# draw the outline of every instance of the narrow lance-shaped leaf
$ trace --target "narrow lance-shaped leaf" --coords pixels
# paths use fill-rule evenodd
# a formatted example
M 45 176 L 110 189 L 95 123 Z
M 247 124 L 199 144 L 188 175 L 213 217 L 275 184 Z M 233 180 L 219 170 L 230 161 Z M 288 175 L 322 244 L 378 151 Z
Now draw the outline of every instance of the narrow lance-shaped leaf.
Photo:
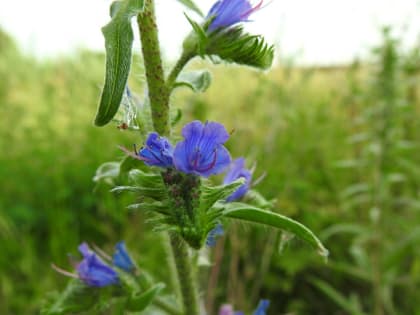
M 112 20 L 101 29 L 105 38 L 106 58 L 106 65 L 105 82 L 95 120 L 95 125 L 102 126 L 110 122 L 118 110 L 120 105 L 127 82 L 131 63 L 132 54 L 133 32 L 131 26 L 131 18 L 139 13 L 143 10 L 144 0 L 127 0 L 119 2 L 114 2 L 111 9 Z
M 223 214 L 224 216 L 256 223 L 258 223 L 274 227 L 291 232 L 307 242 L 317 249 L 320 255 L 327 257 L 328 255 L 328 250 L 323 245 L 320 240 L 316 237 L 312 231 L 302 224 L 285 216 L 242 203 L 229 203 L 227 206 Z

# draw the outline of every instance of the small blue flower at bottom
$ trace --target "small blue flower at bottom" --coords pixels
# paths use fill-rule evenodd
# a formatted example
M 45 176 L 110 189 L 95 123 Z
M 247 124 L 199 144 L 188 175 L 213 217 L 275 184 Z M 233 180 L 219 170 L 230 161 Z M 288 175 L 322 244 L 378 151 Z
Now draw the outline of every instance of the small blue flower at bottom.
M 209 247 L 211 247 L 215 246 L 216 242 L 216 238 L 219 236 L 221 236 L 225 233 L 224 232 L 222 224 L 219 223 L 209 232 L 206 241 L 206 245 Z
M 135 266 L 126 248 L 125 243 L 124 241 L 121 241 L 116 244 L 114 253 L 112 259 L 114 265 L 128 272 L 130 272 L 134 271 L 136 267 Z
M 270 301 L 266 299 L 261 299 L 263 300 L 260 300 L 256 310 L 254 311 L 253 315 L 266 315 L 267 310 L 270 304 Z
M 244 315 L 244 313 L 240 311 L 234 311 L 232 305 L 228 304 L 224 304 L 226 305 L 222 305 L 219 311 L 219 315 Z M 266 315 L 267 310 L 271 301 L 264 299 L 262 301 L 261 299 L 256 309 L 253 314 L 254 315 Z
M 245 161 L 242 157 L 237 159 L 232 162 L 223 182 L 225 185 L 231 183 L 240 178 L 244 178 L 246 182 L 242 185 L 226 199 L 227 202 L 231 202 L 239 199 L 243 197 L 249 189 L 251 182 L 251 175 L 252 177 L 251 171 L 245 168 Z
M 247 0 L 219 0 L 212 6 L 207 15 L 206 20 L 213 19 L 208 27 L 208 31 L 211 32 L 220 28 L 227 28 L 235 24 L 248 21 L 248 18 L 250 15 L 261 7 L 263 1 L 260 1 L 256 6 L 252 7 L 251 3 Z
M 174 149 L 173 160 L 176 169 L 187 174 L 195 174 L 204 177 L 221 173 L 229 166 L 231 160 L 229 152 L 223 145 L 228 139 L 229 135 L 222 124 L 215 122 L 207 122 L 204 124 L 199 121 L 194 121 L 185 125 L 182 130 L 184 140 L 178 143 Z
M 53 268 L 64 275 L 82 280 L 86 285 L 94 287 L 102 287 L 119 283 L 118 273 L 104 262 L 102 260 L 96 253 L 92 251 L 86 243 L 81 243 L 78 248 L 83 257 L 82 261 L 79 262 L 76 266 L 77 275 L 61 269 L 53 265 Z

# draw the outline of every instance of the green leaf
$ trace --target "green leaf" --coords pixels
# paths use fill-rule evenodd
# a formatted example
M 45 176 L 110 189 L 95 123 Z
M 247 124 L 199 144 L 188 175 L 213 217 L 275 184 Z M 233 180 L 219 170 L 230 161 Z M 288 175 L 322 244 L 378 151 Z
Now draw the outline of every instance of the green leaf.
M 105 38 L 106 58 L 106 63 L 105 84 L 102 93 L 99 106 L 95 120 L 95 125 L 102 126 L 110 122 L 118 110 L 125 90 L 131 64 L 132 52 L 133 32 L 131 26 L 131 18 L 143 11 L 144 0 L 126 0 L 116 4 L 111 7 L 112 20 L 101 29 Z
M 179 2 L 189 9 L 195 12 L 202 17 L 204 17 L 204 15 L 197 5 L 191 0 L 178 0 L 178 2 Z
M 211 81 L 211 75 L 209 71 L 205 70 L 199 70 L 195 71 L 182 72 L 178 77 L 175 84 L 175 87 L 184 86 L 188 87 L 195 92 L 205 92 L 210 85 Z
M 352 315 L 367 315 L 360 309 L 359 304 L 354 302 L 355 300 L 349 299 L 326 282 L 322 280 L 318 279 L 312 279 L 311 282 L 325 294 L 329 297 L 338 305 L 347 312 Z
M 153 300 L 156 296 L 165 286 L 164 284 L 160 283 L 157 284 L 151 288 L 140 294 L 136 294 L 130 297 L 130 298 L 127 305 L 129 310 L 139 312 L 143 310 L 153 302 Z
M 199 206 L 199 213 L 205 213 L 218 201 L 225 201 L 226 198 L 234 192 L 242 185 L 244 184 L 245 180 L 244 178 L 239 178 L 233 182 L 226 185 L 212 186 L 208 185 L 204 180 L 202 185 Z
M 76 313 L 88 310 L 93 307 L 98 299 L 99 294 L 99 290 L 84 285 L 81 281 L 77 279 L 72 279 L 68 284 L 64 291 L 60 294 L 51 298 L 42 308 L 41 313 L 43 315 L 58 315 L 63 314 Z
M 320 240 L 316 237 L 312 231 L 302 224 L 285 216 L 242 203 L 227 203 L 223 215 L 227 217 L 233 218 L 266 225 L 278 228 L 292 233 L 304 240 L 317 249 L 320 255 L 326 257 L 328 256 L 328 250 L 323 245 Z
M 177 108 L 176 110 L 172 110 L 171 112 L 170 123 L 172 127 L 173 127 L 180 121 L 182 117 L 182 113 L 181 109 Z
M 274 47 L 267 44 L 262 36 L 251 35 L 243 32 L 242 25 L 224 30 L 218 31 L 210 34 L 204 50 L 206 55 L 216 56 L 228 62 L 251 66 L 261 69 L 268 69 L 272 64 L 274 56 Z
M 110 179 L 114 179 L 119 175 L 120 171 L 120 163 L 116 162 L 106 162 L 99 166 L 97 170 L 96 171 L 94 178 L 93 176 L 93 181 L 97 182 L 102 181 L 106 181 Z

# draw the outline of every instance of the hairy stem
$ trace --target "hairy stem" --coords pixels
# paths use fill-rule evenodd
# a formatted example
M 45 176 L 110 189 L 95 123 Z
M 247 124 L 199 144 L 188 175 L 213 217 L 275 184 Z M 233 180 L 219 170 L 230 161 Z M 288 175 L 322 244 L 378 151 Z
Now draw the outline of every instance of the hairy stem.
M 184 52 L 178 60 L 177 62 L 172 69 L 167 79 L 167 86 L 170 92 L 173 88 L 177 78 L 179 74 L 189 61 L 194 57 L 194 53 L 186 53 Z
M 138 21 L 141 42 L 149 97 L 151 106 L 153 123 L 154 128 L 160 135 L 167 135 L 170 133 L 169 120 L 169 91 L 166 84 L 162 63 L 160 48 L 158 38 L 158 31 L 156 23 L 153 0 L 145 0 L 145 4 L 144 11 L 138 15 L 137 19 Z
M 145 0 L 145 7 L 143 12 L 138 15 L 138 22 L 139 28 L 149 96 L 151 106 L 153 125 L 155 130 L 161 135 L 170 135 L 169 112 L 169 99 L 172 85 L 179 73 L 191 57 L 182 57 L 168 77 L 169 85 L 165 80 L 158 38 L 158 32 L 154 10 L 154 4 L 153 0 Z M 177 283 L 180 287 L 181 297 L 183 305 L 183 314 L 188 315 L 199 315 L 199 306 L 198 293 L 190 259 L 187 245 L 179 235 L 175 233 L 169 233 L 169 243 L 170 243 L 178 277 Z
M 189 257 L 187 244 L 185 242 L 178 234 L 174 233 L 170 233 L 170 240 L 172 248 L 174 258 L 177 269 L 178 277 L 182 295 L 183 311 L 185 315 L 199 315 L 199 305 L 198 292 L 196 286 L 196 281 L 191 264 L 190 257 Z

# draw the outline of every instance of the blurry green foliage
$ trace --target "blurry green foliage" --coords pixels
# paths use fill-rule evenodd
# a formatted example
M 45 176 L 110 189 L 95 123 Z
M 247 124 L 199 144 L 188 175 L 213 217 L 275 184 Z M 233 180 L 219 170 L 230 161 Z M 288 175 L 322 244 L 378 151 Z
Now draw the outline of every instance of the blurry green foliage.
M 297 219 L 315 231 L 323 231 L 323 240 L 332 254 L 326 266 L 316 254 L 286 234 L 272 233 L 237 223 L 226 227 L 228 237 L 221 238 L 211 255 L 217 266 L 200 273 L 205 288 L 209 288 L 205 303 L 211 310 L 224 301 L 234 302 L 238 309 L 251 309 L 260 296 L 272 299 L 272 314 L 382 314 L 415 314 L 420 275 L 419 234 L 420 144 L 419 55 L 415 49 L 407 54 L 400 52 L 389 35 L 374 54 L 370 63 L 338 68 L 306 68 L 280 67 L 267 74 L 222 65 L 212 68 L 214 81 L 205 93 L 192 96 L 180 88 L 172 100 L 174 106 L 183 110 L 182 123 L 197 118 L 221 121 L 234 133 L 228 144 L 233 156 L 245 155 L 249 164 L 257 162 L 255 177 L 268 172 L 257 188 L 274 201 L 281 213 Z M 0 32 L 0 151 L 0 172 L 1 184 L 0 207 L 0 314 L 38 314 L 45 292 L 64 287 L 67 280 L 49 267 L 51 262 L 69 269 L 67 253 L 75 254 L 77 245 L 84 239 L 110 251 L 113 243 L 124 238 L 140 266 L 165 281 L 167 273 L 161 262 L 165 254 L 158 237 L 144 221 L 143 213 L 127 211 L 130 197 L 112 194 L 105 182 L 96 186 L 92 179 L 98 166 L 104 162 L 119 160 L 123 155 L 116 145 L 128 146 L 141 141 L 136 134 L 118 129 L 116 124 L 110 124 L 103 129 L 92 127 L 103 78 L 104 55 L 81 51 L 73 57 L 41 62 L 21 54 L 8 36 Z M 142 81 L 137 77 L 129 79 L 133 91 L 142 92 Z M 378 152 L 386 152 L 386 159 L 378 163 Z M 132 67 L 140 67 L 139 61 L 135 59 Z M 381 209 L 379 215 L 375 208 L 379 201 Z

